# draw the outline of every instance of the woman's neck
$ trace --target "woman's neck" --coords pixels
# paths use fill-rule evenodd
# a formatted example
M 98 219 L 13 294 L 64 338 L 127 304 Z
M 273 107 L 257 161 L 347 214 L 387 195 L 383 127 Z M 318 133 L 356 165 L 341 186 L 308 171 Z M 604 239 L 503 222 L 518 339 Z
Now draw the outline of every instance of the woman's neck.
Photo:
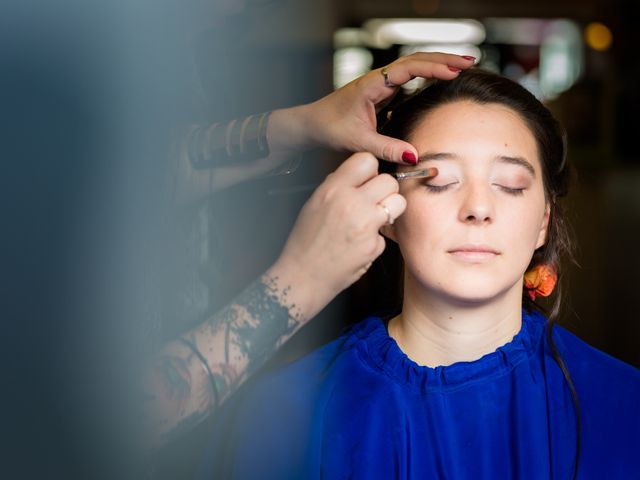
M 464 304 L 439 298 L 437 295 L 430 295 L 405 283 L 405 293 L 402 313 L 389 322 L 389 333 L 406 355 L 420 365 L 432 367 L 449 365 L 461 361 L 473 361 L 509 342 L 521 329 L 521 292 L 515 289 L 489 302 L 470 304 Z

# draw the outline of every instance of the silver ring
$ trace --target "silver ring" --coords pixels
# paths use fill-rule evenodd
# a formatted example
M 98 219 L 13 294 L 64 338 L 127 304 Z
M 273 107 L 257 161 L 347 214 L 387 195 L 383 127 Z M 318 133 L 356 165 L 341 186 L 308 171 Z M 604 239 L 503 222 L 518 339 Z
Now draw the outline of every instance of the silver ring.
M 381 203 L 377 204 L 382 208 L 387 215 L 387 222 L 390 226 L 391 225 L 395 222 L 394 221 L 390 211 L 387 206 Z
M 396 85 L 392 83 L 389 79 L 389 74 L 388 67 L 384 67 L 381 69 L 381 73 L 384 78 L 384 83 L 385 87 L 392 88 L 396 87 Z

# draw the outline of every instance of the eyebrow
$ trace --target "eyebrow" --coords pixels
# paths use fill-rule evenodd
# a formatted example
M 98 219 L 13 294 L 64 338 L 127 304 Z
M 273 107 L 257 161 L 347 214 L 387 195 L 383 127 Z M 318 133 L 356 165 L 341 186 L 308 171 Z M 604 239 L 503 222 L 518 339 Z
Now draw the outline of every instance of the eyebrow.
M 427 153 L 421 155 L 418 159 L 418 163 L 419 163 L 431 160 L 454 160 L 460 158 L 456 154 L 444 152 L 433 153 L 428 151 Z
M 498 155 L 494 158 L 499 162 L 524 167 L 533 177 L 537 176 L 535 170 L 532 164 L 523 157 L 517 156 Z M 418 158 L 418 163 L 427 161 L 448 160 L 456 160 L 460 158 L 457 154 L 446 152 L 437 152 L 435 153 L 429 152 L 422 155 Z

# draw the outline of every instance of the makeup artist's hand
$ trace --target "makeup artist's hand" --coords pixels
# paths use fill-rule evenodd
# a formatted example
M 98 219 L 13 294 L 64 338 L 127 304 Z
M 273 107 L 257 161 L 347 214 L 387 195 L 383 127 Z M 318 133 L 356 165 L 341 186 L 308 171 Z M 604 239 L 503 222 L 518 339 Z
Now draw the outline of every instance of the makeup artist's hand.
M 371 153 L 356 153 L 349 158 L 317 188 L 302 209 L 279 259 L 267 274 L 278 278 L 281 283 L 291 286 L 291 295 L 296 298 L 297 305 L 307 318 L 311 318 L 343 290 L 359 279 L 384 250 L 385 242 L 379 232 L 380 228 L 403 213 L 407 201 L 398 193 L 398 182 L 388 174 L 378 174 L 378 161 Z
M 307 105 L 274 111 L 271 116 L 268 129 L 269 144 L 273 152 L 301 149 L 317 146 L 325 146 L 341 151 L 365 151 L 373 153 L 376 157 L 393 162 L 414 164 L 418 154 L 414 146 L 406 142 L 381 135 L 376 132 L 376 114 L 397 92 L 400 86 L 416 77 L 450 80 L 456 77 L 461 70 L 469 68 L 474 65 L 474 58 L 442 53 L 415 53 L 398 59 L 382 69 L 373 70 L 317 101 Z

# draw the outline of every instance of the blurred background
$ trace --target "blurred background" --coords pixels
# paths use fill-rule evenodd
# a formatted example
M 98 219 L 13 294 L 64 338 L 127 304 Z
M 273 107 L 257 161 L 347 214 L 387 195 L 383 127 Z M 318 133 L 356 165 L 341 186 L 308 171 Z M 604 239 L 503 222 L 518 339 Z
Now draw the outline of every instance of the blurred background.
M 55 4 L 9 1 L 0 13 L 2 164 L 4 234 L 2 287 L 7 305 L 3 321 L 3 366 L 8 366 L 3 411 L 12 412 L 2 440 L 17 453 L 5 469 L 26 479 L 47 470 L 49 478 L 128 478 L 128 468 L 137 463 L 126 423 L 137 416 L 128 393 L 140 356 L 220 308 L 275 260 L 304 200 L 346 156 L 319 150 L 301 155 L 294 173 L 262 178 L 230 188 L 183 212 L 184 252 L 163 274 L 177 283 L 172 316 L 156 315 L 141 264 L 153 261 L 154 239 L 162 236 L 163 199 L 160 191 L 168 143 L 163 135 L 174 123 L 222 120 L 315 100 L 364 73 L 414 51 L 441 51 L 476 56 L 480 66 L 504 74 L 523 84 L 552 109 L 568 131 L 570 160 L 577 171 L 567 205 L 577 247 L 577 265 L 566 264 L 567 298 L 560 323 L 593 346 L 640 368 L 640 322 L 633 302 L 640 283 L 640 156 L 636 145 L 640 113 L 637 2 L 624 0 L 223 0 L 100 2 L 64 0 Z M 378 263 L 361 282 L 342 294 L 287 345 L 266 368 L 276 368 L 337 336 L 344 328 L 370 314 L 393 309 L 398 285 L 392 258 Z M 166 479 L 189 477 L 197 466 L 211 425 L 207 424 L 165 449 L 153 463 L 153 477 Z

